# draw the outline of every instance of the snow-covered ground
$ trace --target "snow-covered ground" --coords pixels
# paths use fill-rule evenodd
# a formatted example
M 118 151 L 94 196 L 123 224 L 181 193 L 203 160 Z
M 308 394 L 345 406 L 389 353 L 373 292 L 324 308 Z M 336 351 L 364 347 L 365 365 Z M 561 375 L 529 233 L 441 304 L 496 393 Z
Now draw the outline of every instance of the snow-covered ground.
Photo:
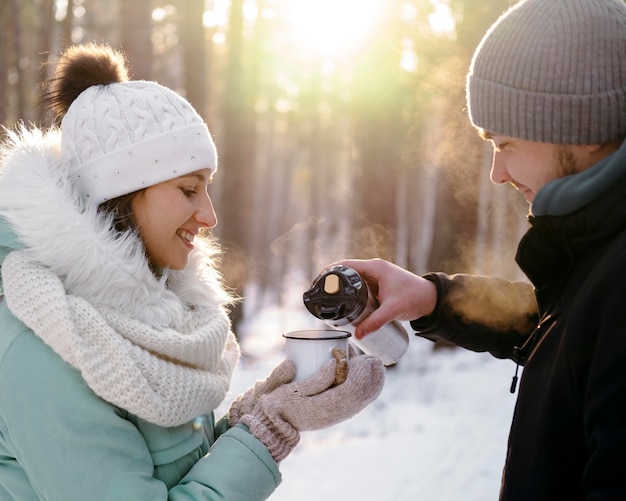
M 508 432 L 516 396 L 509 393 L 509 385 L 515 369 L 513 362 L 497 360 L 486 354 L 478 354 L 459 349 L 433 351 L 431 341 L 412 336 L 409 351 L 396 367 L 387 370 L 385 386 L 379 398 L 361 413 L 350 420 L 325 430 L 303 433 L 300 444 L 281 464 L 283 482 L 270 499 L 274 501 L 342 500 L 355 499 L 367 501 L 482 501 L 497 500 Z M 244 391 L 258 379 L 263 379 L 284 356 L 282 332 L 293 329 L 324 327 L 300 308 L 262 309 L 239 331 L 244 355 L 236 373 L 231 394 L 217 414 L 227 408 L 233 397 Z

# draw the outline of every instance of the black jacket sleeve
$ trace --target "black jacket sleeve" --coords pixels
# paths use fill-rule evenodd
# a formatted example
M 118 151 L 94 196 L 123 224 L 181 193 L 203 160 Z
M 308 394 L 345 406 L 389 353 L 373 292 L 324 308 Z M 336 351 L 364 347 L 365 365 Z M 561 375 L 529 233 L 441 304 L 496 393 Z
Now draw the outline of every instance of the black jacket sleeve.
M 517 362 L 515 348 L 523 345 L 538 323 L 538 310 L 532 286 L 524 282 L 514 282 L 498 278 L 465 274 L 447 275 L 443 273 L 430 273 L 423 276 L 436 285 L 438 294 L 437 306 L 432 315 L 411 321 L 411 326 L 419 336 L 435 341 L 445 341 L 476 352 L 489 352 L 496 358 L 509 358 Z

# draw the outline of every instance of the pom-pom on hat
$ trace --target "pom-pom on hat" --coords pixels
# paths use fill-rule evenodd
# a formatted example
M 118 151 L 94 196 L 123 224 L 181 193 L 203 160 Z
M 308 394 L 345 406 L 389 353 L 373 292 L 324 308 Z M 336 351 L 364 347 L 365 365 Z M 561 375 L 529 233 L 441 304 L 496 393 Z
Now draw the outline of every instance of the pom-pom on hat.
M 467 103 L 472 124 L 489 132 L 531 141 L 559 144 L 600 144 L 626 138 L 626 5 L 623 0 L 522 0 L 502 15 L 486 33 L 475 52 L 467 79 Z
M 126 70 L 118 65 L 123 58 L 106 46 L 87 45 L 74 47 L 62 56 L 51 84 L 48 98 L 61 118 L 61 150 L 63 160 L 70 165 L 72 181 L 86 205 L 96 206 L 106 201 L 204 168 L 215 170 L 217 166 L 217 153 L 207 126 L 189 102 L 173 91 L 155 82 L 143 81 L 125 81 Z

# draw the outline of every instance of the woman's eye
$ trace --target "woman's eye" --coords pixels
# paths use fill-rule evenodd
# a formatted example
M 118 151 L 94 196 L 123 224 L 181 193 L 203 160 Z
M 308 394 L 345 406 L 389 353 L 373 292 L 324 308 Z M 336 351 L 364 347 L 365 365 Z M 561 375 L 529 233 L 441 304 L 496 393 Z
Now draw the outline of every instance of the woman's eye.
M 182 190 L 185 196 L 190 197 L 196 194 L 196 191 L 193 189 L 189 189 L 183 188 Z

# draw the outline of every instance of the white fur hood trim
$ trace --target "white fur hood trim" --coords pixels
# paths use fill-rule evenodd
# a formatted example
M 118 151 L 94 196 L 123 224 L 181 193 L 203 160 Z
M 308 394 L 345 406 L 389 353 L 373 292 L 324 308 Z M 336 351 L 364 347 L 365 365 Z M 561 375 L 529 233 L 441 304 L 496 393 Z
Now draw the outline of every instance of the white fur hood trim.
M 162 279 L 157 279 L 149 268 L 140 239 L 135 235 L 118 236 L 111 228 L 109 221 L 96 213 L 96 208 L 84 207 L 67 179 L 70 173 L 60 159 L 60 132 L 55 130 L 45 133 L 37 129 L 28 131 L 24 129 L 17 133 L 10 133 L 10 141 L 3 146 L 0 169 L 0 226 L 8 224 L 23 246 L 28 257 L 45 266 L 62 279 L 68 293 L 86 299 L 95 306 L 102 305 L 111 307 L 144 323 L 155 326 L 170 326 L 179 324 L 190 306 L 200 305 L 222 308 L 229 298 L 222 288 L 213 261 L 216 250 L 211 243 L 198 241 L 185 270 L 165 272 Z

